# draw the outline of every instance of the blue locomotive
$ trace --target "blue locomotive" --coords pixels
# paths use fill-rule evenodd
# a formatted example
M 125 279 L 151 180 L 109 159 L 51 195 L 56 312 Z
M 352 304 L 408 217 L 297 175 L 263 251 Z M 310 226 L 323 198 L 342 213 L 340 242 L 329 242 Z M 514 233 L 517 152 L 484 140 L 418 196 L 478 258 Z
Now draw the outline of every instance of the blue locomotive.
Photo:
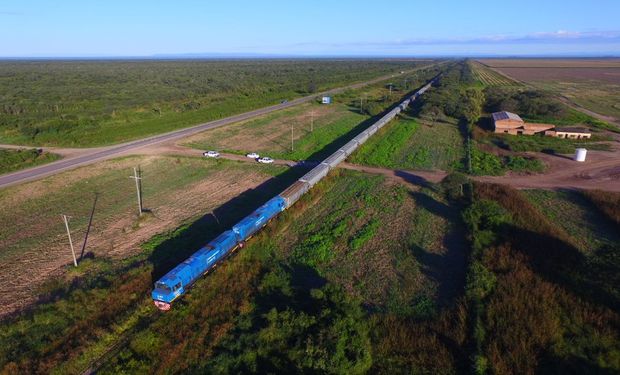
M 200 277 L 207 272 L 219 261 L 225 257 L 238 247 L 243 246 L 243 243 L 286 207 L 286 201 L 279 196 L 276 196 L 260 207 L 229 230 L 221 234 L 187 259 L 178 265 L 156 282 L 152 295 L 155 305 L 161 310 L 169 310 L 173 301 L 180 296 L 185 293 L 186 289 Z
M 161 310 L 169 310 L 173 301 L 183 295 L 192 284 L 238 247 L 242 247 L 247 240 L 281 212 L 290 207 L 305 193 L 352 153 L 371 136 L 390 121 L 430 87 L 438 77 L 436 77 L 426 85 L 386 114 L 374 124 L 362 132 L 303 176 L 284 191 L 261 206 L 251 214 L 204 246 L 170 271 L 155 283 L 152 297 L 156 306 Z

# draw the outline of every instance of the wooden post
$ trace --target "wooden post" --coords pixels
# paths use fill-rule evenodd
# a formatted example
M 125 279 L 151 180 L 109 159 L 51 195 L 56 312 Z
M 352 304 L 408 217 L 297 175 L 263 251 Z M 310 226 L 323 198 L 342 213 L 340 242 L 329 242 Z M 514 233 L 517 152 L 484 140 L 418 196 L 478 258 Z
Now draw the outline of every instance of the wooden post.
M 73 245 L 68 222 L 68 216 L 63 214 L 60 216 L 62 216 L 64 221 L 68 237 L 71 251 L 72 253 L 74 265 L 76 267 L 78 266 L 76 257 Z
M 134 175 L 129 177 L 134 179 L 136 184 L 137 195 L 139 212 L 139 216 L 141 216 L 142 212 L 143 212 L 141 194 L 141 184 L 140 182 L 141 178 L 138 173 L 135 167 L 133 168 L 134 172 Z

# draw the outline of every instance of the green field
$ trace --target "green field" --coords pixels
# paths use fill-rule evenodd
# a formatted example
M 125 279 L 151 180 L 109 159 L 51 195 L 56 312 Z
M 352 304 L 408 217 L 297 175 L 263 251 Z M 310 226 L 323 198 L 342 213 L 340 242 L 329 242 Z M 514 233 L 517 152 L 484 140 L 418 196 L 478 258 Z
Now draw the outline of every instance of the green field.
M 383 167 L 403 169 L 456 170 L 461 168 L 461 162 L 465 155 L 462 137 L 457 124 L 453 122 L 438 122 L 434 124 L 418 118 L 412 118 L 405 115 L 390 123 L 380 130 L 349 158 L 354 163 Z
M 370 118 L 353 110 L 345 104 L 334 104 L 328 107 L 312 104 L 277 112 L 258 119 L 205 132 L 188 140 L 188 146 L 204 150 L 216 150 L 240 154 L 255 152 L 277 158 L 292 160 L 303 160 L 309 158 L 318 151 L 324 150 L 323 155 L 328 154 L 330 150 L 323 149 L 341 137 L 354 136 L 353 131 Z M 291 150 L 291 139 L 292 135 L 294 140 L 294 150 Z M 310 120 L 313 115 L 315 120 Z
M 240 154 L 255 152 L 277 158 L 293 160 L 320 159 L 327 156 L 371 124 L 385 110 L 399 101 L 411 90 L 422 85 L 436 74 L 435 68 L 397 77 L 401 85 L 395 84 L 390 95 L 389 87 L 384 83 L 372 85 L 361 89 L 347 91 L 333 97 L 334 102 L 330 105 L 311 103 L 270 114 L 256 119 L 205 132 L 190 138 L 186 141 L 189 146 L 205 150 L 217 150 Z M 364 109 L 360 110 L 360 99 L 366 102 Z M 372 111 L 368 112 L 369 103 L 372 103 Z
M 489 133 L 485 137 L 480 139 L 480 141 L 489 144 L 493 144 L 510 151 L 521 152 L 531 151 L 564 154 L 573 154 L 578 147 L 585 147 L 589 149 L 606 151 L 611 149 L 611 145 L 608 143 L 611 139 L 605 136 L 594 135 L 592 138 L 579 140 L 564 139 L 537 135 L 533 136 L 519 136 Z
M 184 226 L 177 231 L 153 238 L 137 257 L 119 263 L 97 258 L 83 262 L 78 271 L 81 281 L 72 287 L 60 279 L 48 287 L 49 293 L 58 296 L 56 301 L 42 304 L 30 313 L 6 323 L 0 334 L 0 365 L 7 370 L 14 369 L 29 372 L 78 372 L 125 332 L 131 331 L 130 340 L 101 373 L 137 373 L 160 366 L 168 366 L 175 371 L 191 368 L 197 371 L 234 371 L 250 366 L 275 366 L 283 371 L 299 366 L 311 369 L 326 369 L 324 362 L 341 371 L 367 370 L 373 365 L 371 353 L 383 338 L 369 335 L 368 313 L 379 321 L 395 315 L 401 319 L 432 319 L 442 307 L 452 305 L 462 286 L 464 261 L 464 241 L 446 242 L 463 236 L 457 211 L 433 191 L 414 192 L 378 177 L 352 172 L 342 172 L 325 181 L 252 240 L 239 254 L 205 277 L 168 313 L 151 316 L 152 306 L 148 296 L 151 286 L 151 273 L 159 276 L 216 232 L 202 221 Z M 309 363 L 297 355 L 312 347 L 320 349 Z M 225 225 L 242 213 L 231 211 L 222 219 Z M 60 351 L 72 354 L 62 358 L 46 354 Z M 289 358 L 283 364 L 275 360 L 276 352 Z M 312 344 L 300 337 L 319 340 Z
M 497 176 L 502 175 L 509 171 L 520 173 L 539 173 L 544 171 L 545 165 L 539 160 L 533 157 L 526 157 L 517 155 L 499 156 L 493 153 L 481 150 L 476 142 L 472 142 L 471 155 L 471 173 L 474 175 L 493 175 Z
M 9 61 L 0 63 L 0 143 L 69 146 L 93 146 L 119 142 L 164 132 L 232 115 L 331 88 L 429 64 L 430 61 L 367 60 L 361 61 L 303 60 L 247 60 L 241 61 L 191 60 L 187 61 Z
M 620 98 L 618 94 L 620 91 L 620 85 L 607 83 L 596 81 L 576 81 L 574 82 L 564 80 L 557 82 L 548 82 L 544 81 L 536 82 L 531 83 L 540 89 L 562 95 L 571 101 L 583 107 L 600 114 L 614 117 L 616 119 L 620 119 Z
M 0 149 L 0 174 L 12 172 L 18 170 L 27 168 L 51 162 L 60 159 L 59 155 L 47 152 L 42 153 L 35 149 L 23 150 L 12 150 Z

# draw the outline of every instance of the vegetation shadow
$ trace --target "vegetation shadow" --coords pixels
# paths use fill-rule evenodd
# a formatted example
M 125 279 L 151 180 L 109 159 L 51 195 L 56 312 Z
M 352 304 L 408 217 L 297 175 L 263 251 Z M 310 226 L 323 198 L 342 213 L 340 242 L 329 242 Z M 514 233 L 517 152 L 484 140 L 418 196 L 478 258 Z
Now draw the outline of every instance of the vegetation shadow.
M 604 305 L 616 311 L 620 308 L 620 300 L 615 283 L 620 272 L 620 258 L 613 255 L 618 253 L 601 250 L 598 255 L 605 256 L 604 262 L 599 261 L 595 258 L 585 256 L 574 246 L 551 235 L 538 233 L 511 225 L 507 225 L 505 229 L 515 249 L 524 254 L 528 258 L 533 270 L 543 278 L 557 284 L 561 285 L 577 295 L 596 304 Z
M 443 247 L 447 250 L 442 254 L 435 253 L 418 246 L 412 246 L 412 251 L 415 257 L 421 265 L 421 271 L 430 279 L 437 283 L 437 298 L 439 307 L 447 307 L 452 306 L 456 299 L 463 294 L 464 289 L 468 248 L 468 243 L 466 239 L 466 231 L 459 215 L 459 211 L 423 193 L 417 192 L 410 192 L 411 196 L 415 199 L 416 204 L 430 212 L 447 220 L 450 228 L 443 238 Z

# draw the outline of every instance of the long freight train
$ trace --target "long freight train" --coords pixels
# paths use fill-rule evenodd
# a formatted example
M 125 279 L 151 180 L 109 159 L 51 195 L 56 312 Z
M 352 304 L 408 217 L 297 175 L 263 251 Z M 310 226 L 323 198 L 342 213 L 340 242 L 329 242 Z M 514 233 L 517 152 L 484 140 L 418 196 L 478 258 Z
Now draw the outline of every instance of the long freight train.
M 247 240 L 281 212 L 290 207 L 304 194 L 351 154 L 371 136 L 390 121 L 399 113 L 407 108 L 411 102 L 428 90 L 438 77 L 434 77 L 430 82 L 390 111 L 375 123 L 354 138 L 278 195 L 265 203 L 251 214 L 204 246 L 170 271 L 155 283 L 152 297 L 156 306 L 161 310 L 170 310 L 172 302 L 184 294 L 195 281 L 210 270 L 220 261 L 236 249 L 243 246 Z

